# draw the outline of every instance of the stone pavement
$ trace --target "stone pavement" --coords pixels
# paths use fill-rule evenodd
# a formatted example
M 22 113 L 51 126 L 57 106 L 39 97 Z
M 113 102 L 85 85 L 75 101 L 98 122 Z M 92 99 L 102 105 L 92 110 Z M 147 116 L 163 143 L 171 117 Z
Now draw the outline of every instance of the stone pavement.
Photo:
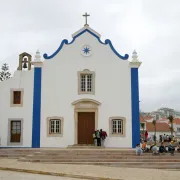
M 0 171 L 0 180 L 75 180 L 75 179 L 63 177 L 49 176 L 43 175 L 33 174 L 21 173 L 17 172 L 5 171 Z
M 78 179 L 88 179 L 105 180 L 109 179 L 116 180 L 170 180 L 179 180 L 180 175 L 180 171 L 167 170 L 147 169 L 125 168 L 113 167 L 101 166 L 85 165 L 55 164 L 43 164 L 39 163 L 21 162 L 16 161 L 18 160 L 6 159 L 0 159 L 0 170 L 7 170 L 9 169 L 13 171 L 19 171 L 32 173 L 43 174 L 49 174 L 53 173 L 53 175 L 68 177 L 72 178 L 75 177 Z

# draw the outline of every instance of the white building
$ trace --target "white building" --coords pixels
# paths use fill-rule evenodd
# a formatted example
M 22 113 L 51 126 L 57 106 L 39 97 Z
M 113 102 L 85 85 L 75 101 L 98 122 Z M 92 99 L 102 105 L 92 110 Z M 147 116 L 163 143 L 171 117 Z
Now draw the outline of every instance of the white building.
M 175 136 L 180 138 L 180 118 L 175 118 L 173 122 L 173 127 L 175 135 Z M 171 126 L 170 122 L 169 125 Z
M 102 129 L 106 131 L 108 135 L 105 141 L 105 147 L 135 147 L 140 140 L 139 100 L 138 81 L 138 69 L 141 63 L 137 60 L 137 52 L 133 52 L 132 61 L 128 61 L 128 55 L 121 56 L 114 48 L 110 40 L 101 41 L 100 34 L 95 31 L 86 24 L 83 28 L 76 32 L 72 36 L 72 41 L 63 40 L 57 50 L 51 55 L 44 54 L 44 61 L 41 61 L 39 52 L 36 53 L 35 60 L 31 62 L 31 55 L 24 53 L 20 54 L 19 59 L 19 67 L 12 78 L 0 83 L 0 129 L 1 147 L 30 147 L 34 148 L 45 147 L 65 147 L 76 144 L 93 144 L 92 134 L 95 129 Z M 28 65 L 28 72 L 22 69 Z

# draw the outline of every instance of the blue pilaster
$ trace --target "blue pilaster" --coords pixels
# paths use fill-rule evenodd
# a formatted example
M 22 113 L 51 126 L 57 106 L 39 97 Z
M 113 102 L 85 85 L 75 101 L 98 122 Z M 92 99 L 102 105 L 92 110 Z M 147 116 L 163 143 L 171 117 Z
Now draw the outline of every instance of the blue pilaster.
M 35 67 L 34 70 L 34 84 L 33 101 L 33 111 L 32 128 L 32 148 L 40 148 L 40 132 L 41 116 L 41 82 L 42 68 L 40 67 Z
M 139 145 L 140 141 L 140 126 L 139 109 L 139 90 L 138 73 L 138 68 L 131 68 L 131 95 L 132 111 L 132 148 L 135 148 L 138 143 Z

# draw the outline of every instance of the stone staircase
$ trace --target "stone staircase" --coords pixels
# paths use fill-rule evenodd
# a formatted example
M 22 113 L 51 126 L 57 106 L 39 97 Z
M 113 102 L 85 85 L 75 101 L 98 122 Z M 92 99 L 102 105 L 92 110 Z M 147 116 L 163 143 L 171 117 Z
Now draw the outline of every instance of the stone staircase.
M 72 148 L 74 147 L 70 147 L 65 149 L 47 149 L 40 148 L 42 149 L 0 149 L 0 158 L 13 158 L 19 161 L 24 162 L 42 163 L 65 164 L 83 164 L 100 165 L 111 166 L 122 167 L 141 168 L 145 168 L 168 169 L 180 169 L 180 153 L 177 153 L 173 156 L 167 153 L 163 155 L 154 156 L 150 153 L 146 153 L 141 156 L 135 156 L 135 150 L 131 149 L 110 149 L 106 148 L 82 147 L 78 149 L 78 147 Z

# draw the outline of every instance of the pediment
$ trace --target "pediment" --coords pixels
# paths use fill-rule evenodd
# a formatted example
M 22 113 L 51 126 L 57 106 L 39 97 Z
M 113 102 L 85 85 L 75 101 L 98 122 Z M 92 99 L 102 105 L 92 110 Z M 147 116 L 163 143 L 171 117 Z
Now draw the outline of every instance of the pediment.
M 70 45 L 80 36 L 85 33 L 89 33 L 90 34 L 97 39 L 98 42 L 103 45 L 107 45 L 111 48 L 112 52 L 122 60 L 128 60 L 129 56 L 130 55 L 126 54 L 123 56 L 118 53 L 113 46 L 110 40 L 108 39 L 105 40 L 105 42 L 102 42 L 100 38 L 100 34 L 95 31 L 89 27 L 86 26 L 84 27 L 78 31 L 73 34 L 72 36 L 73 38 L 71 42 L 67 42 L 69 41 L 66 39 L 63 40 L 60 45 L 58 49 L 51 55 L 46 54 L 46 53 L 43 55 L 44 59 L 51 59 L 55 56 L 60 52 L 64 45 Z
M 80 99 L 75 101 L 71 104 L 73 105 L 77 108 L 97 108 L 100 104 L 101 106 L 101 103 L 95 100 L 91 99 Z

